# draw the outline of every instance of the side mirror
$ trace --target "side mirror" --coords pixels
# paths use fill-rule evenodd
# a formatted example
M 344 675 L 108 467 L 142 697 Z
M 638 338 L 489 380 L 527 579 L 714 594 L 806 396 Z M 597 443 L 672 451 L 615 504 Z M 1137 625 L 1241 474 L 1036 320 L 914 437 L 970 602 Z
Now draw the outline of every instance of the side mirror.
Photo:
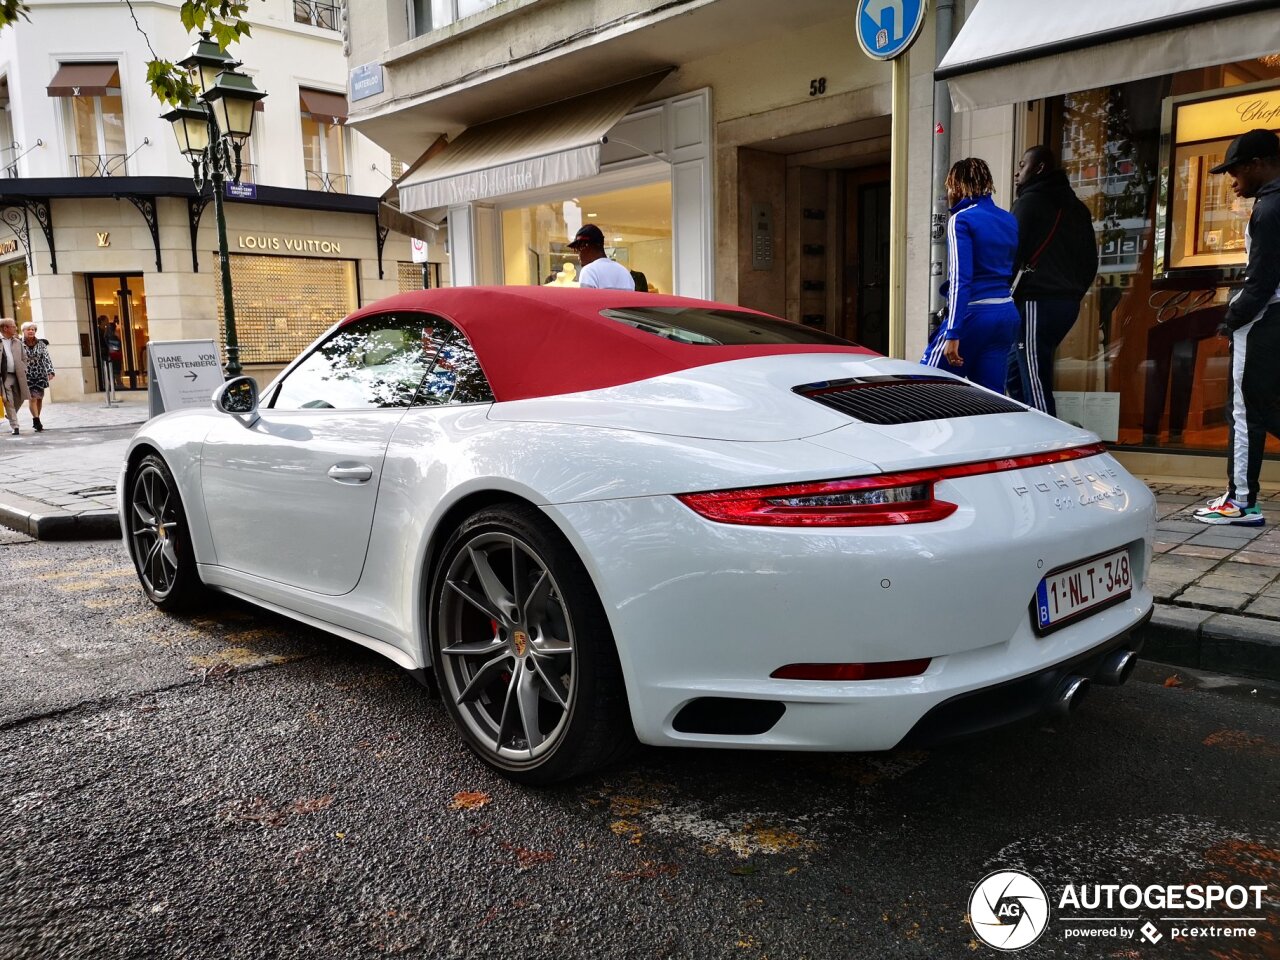
M 249 424 L 257 420 L 258 390 L 256 382 L 252 377 L 242 376 L 223 383 L 213 394 L 213 404 L 216 409 L 227 414 L 250 418 Z

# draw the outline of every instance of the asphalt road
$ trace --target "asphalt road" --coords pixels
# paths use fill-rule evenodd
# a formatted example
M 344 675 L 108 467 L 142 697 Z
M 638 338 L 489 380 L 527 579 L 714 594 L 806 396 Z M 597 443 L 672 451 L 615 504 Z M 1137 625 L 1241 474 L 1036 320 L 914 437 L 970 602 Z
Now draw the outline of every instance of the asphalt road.
M 1123 689 L 1096 691 L 1068 725 L 1021 728 L 945 749 L 859 756 L 647 750 L 621 769 L 558 789 L 537 791 L 511 786 L 474 762 L 452 734 L 442 707 L 394 666 L 350 644 L 228 601 L 191 620 L 162 616 L 143 599 L 119 543 L 43 543 L 0 536 L 0 958 L 278 958 L 448 957 L 943 958 L 999 955 L 976 940 L 967 920 L 971 890 L 994 869 L 1023 868 L 1056 896 L 1065 884 L 1267 884 L 1248 939 L 1175 938 L 1162 910 L 1091 911 L 1157 921 L 1158 944 L 1069 936 L 1071 910 L 1053 909 L 1047 932 L 1020 957 L 1280 958 L 1280 698 L 1273 689 L 1166 687 L 1167 671 L 1151 668 Z

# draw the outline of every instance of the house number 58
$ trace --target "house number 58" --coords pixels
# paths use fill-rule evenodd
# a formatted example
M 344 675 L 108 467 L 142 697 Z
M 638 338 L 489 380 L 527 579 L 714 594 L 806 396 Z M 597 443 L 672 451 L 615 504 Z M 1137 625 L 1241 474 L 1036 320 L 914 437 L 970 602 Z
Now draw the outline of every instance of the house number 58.
M 825 94 L 827 82 L 826 77 L 821 77 L 816 79 L 811 80 L 809 94 L 811 97 Z

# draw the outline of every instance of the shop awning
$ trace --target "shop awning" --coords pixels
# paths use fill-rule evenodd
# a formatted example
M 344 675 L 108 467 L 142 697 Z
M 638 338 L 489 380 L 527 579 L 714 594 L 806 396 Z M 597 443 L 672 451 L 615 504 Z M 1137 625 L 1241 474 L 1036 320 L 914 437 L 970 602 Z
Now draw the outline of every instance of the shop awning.
M 599 174 L 601 138 L 664 78 L 666 71 L 466 129 L 448 147 L 405 175 L 397 184 L 403 211 L 418 211 L 504 195 L 587 178 Z
M 336 125 L 346 123 L 348 112 L 347 98 L 343 95 L 305 88 L 299 88 L 300 109 L 314 118 Z
M 76 96 L 93 97 L 107 96 L 109 89 L 118 89 L 120 85 L 117 63 L 68 63 L 60 65 L 47 89 L 49 97 L 72 97 Z
M 384 201 L 379 204 L 378 219 L 381 225 L 399 234 L 427 242 L 437 243 L 440 238 L 438 234 L 441 224 L 428 218 L 404 212 L 389 202 Z
M 936 71 L 936 79 L 947 80 L 956 109 L 972 109 L 1032 100 L 1139 79 L 1280 52 L 1276 0 L 1076 0 L 1055 3 L 1021 0 L 980 0 Z

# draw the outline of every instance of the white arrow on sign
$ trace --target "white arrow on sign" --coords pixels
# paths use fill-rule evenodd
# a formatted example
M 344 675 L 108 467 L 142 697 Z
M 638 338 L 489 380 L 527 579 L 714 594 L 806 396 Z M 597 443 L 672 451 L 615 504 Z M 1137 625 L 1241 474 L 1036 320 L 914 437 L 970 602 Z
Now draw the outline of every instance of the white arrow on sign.
M 884 24 L 884 15 L 886 11 L 891 9 L 894 13 L 893 24 L 894 40 L 898 41 L 903 38 L 904 28 L 904 11 L 903 0 L 870 0 L 865 11 L 869 16 L 883 28 Z

